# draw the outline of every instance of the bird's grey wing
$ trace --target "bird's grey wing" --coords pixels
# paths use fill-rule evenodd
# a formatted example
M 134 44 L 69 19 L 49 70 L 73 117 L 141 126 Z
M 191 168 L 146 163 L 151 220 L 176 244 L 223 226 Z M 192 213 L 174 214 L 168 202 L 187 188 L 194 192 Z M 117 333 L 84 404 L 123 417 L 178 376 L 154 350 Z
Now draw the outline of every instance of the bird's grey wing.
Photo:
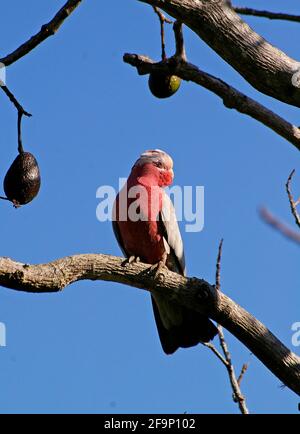
M 167 194 L 163 191 L 162 200 L 162 208 L 159 217 L 161 228 L 164 238 L 165 247 L 168 254 L 168 259 L 167 264 L 172 271 L 176 271 L 182 275 L 186 275 L 186 271 L 184 250 L 183 243 L 177 220 L 175 210 L 171 200 Z
M 217 333 L 217 329 L 209 319 L 195 311 L 190 310 L 164 298 L 162 294 L 152 294 L 152 301 L 154 314 L 161 343 L 166 354 L 171 354 L 180 347 L 186 348 L 198 344 L 200 341 L 207 342 L 213 338 Z M 186 275 L 185 261 L 183 244 L 174 208 L 169 196 L 164 192 L 162 199 L 162 209 L 159 216 L 160 226 L 164 239 L 165 248 L 168 255 L 166 264 L 169 269 L 183 275 Z

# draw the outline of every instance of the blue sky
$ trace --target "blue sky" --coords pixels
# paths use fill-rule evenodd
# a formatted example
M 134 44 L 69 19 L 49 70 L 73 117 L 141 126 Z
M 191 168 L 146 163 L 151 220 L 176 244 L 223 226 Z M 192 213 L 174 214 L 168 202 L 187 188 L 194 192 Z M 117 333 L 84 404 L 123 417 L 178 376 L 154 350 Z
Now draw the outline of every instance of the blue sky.
M 101 223 L 96 220 L 96 190 L 101 184 L 117 187 L 119 177 L 126 177 L 139 154 L 149 148 L 162 148 L 173 156 L 176 185 L 205 186 L 205 227 L 201 233 L 182 233 L 189 275 L 204 278 L 213 283 L 219 238 L 224 237 L 222 272 L 222 290 L 262 321 L 288 346 L 300 355 L 300 348 L 291 346 L 291 325 L 299 320 L 299 248 L 265 225 L 258 216 L 258 206 L 265 205 L 280 218 L 293 225 L 284 186 L 287 176 L 294 167 L 297 171 L 293 186 L 295 197 L 300 191 L 300 168 L 298 151 L 274 133 L 251 119 L 225 108 L 216 96 L 191 83 L 183 83 L 179 92 L 168 100 L 157 100 L 148 92 L 147 77 L 139 77 L 134 69 L 122 62 L 123 52 L 136 52 L 160 59 L 159 29 L 157 18 L 149 7 L 139 1 L 122 1 L 113 2 L 85 1 L 65 23 L 58 33 L 8 69 L 6 82 L 33 117 L 23 120 L 24 147 L 38 158 L 42 175 L 42 186 L 38 199 L 17 211 L 4 200 L 0 205 L 2 228 L 0 254 L 27 263 L 47 262 L 74 253 L 98 253 L 121 255 L 109 222 Z M 0 288 L 0 321 L 7 325 L 7 346 L 0 349 L 0 412 L 17 412 L 184 413 L 238 413 L 224 367 L 207 349 L 200 346 L 165 356 L 160 346 L 148 293 L 113 283 L 84 281 L 66 288 L 62 293 L 49 295 L 31 295 Z M 236 368 L 250 360 L 250 366 L 242 385 L 250 411 L 257 413 L 296 413 L 299 398 L 285 387 L 235 338 L 226 333 Z M 2 22 L 0 29 L 1 56 L 13 50 L 47 22 L 64 2 L 58 1 L 12 1 L 1 4 Z M 299 125 L 299 110 L 259 94 L 195 35 L 184 29 L 188 59 L 202 69 L 223 79 Z M 300 24 L 247 17 L 248 22 L 266 38 L 293 57 L 299 59 Z M 0 170 L 2 179 L 17 152 L 16 111 L 2 92 L 0 96 L 1 148 Z M 167 31 L 167 53 L 172 54 L 175 47 L 170 27 Z M 285 12 L 299 13 L 296 2 L 288 0 L 284 3 Z M 249 0 L 248 6 L 262 7 L 261 1 Z M 280 10 L 277 2 L 271 9 Z

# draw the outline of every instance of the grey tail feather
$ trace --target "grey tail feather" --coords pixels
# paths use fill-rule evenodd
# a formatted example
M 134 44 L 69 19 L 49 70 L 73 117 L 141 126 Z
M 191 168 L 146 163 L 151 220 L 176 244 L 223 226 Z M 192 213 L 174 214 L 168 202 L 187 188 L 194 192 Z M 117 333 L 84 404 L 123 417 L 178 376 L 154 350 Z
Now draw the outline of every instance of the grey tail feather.
M 196 312 L 183 307 L 182 310 L 183 320 L 181 326 L 175 326 L 168 330 L 164 327 L 155 301 L 151 295 L 154 314 L 161 344 L 163 349 L 166 354 L 172 354 L 179 348 L 188 348 L 196 345 L 200 342 L 210 342 L 218 332 L 217 327 L 206 317 Z

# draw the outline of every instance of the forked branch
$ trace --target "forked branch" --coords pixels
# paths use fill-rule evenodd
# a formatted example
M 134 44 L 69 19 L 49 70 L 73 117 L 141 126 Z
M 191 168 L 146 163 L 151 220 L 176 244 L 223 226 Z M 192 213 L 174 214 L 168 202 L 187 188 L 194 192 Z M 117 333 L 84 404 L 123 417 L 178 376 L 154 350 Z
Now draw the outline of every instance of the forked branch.
M 201 70 L 196 66 L 188 62 L 182 61 L 178 62 L 176 57 L 170 58 L 167 61 L 156 63 L 148 57 L 136 54 L 132 54 L 126 53 L 123 58 L 124 62 L 129 64 L 137 68 L 139 75 L 149 74 L 153 71 L 159 71 L 174 74 L 187 81 L 191 81 L 207 89 L 220 97 L 227 108 L 234 109 L 243 114 L 247 115 L 266 126 L 291 143 L 300 151 L 300 129 L 253 99 L 247 96 L 235 88 L 218 78 Z

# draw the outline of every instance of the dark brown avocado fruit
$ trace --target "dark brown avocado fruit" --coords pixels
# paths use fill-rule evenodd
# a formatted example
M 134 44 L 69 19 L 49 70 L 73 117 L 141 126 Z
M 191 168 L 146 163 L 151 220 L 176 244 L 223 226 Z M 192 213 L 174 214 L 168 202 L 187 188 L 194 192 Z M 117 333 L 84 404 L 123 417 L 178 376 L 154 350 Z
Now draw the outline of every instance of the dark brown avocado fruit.
M 149 88 L 152 94 L 156 97 L 161 99 L 163 98 L 167 98 L 171 96 L 176 93 L 179 88 L 181 83 L 181 79 L 174 75 L 169 75 L 164 73 L 158 72 L 152 72 L 149 76 L 149 80 L 148 82 Z
M 16 207 L 29 203 L 36 197 L 39 191 L 41 182 L 39 167 L 35 158 L 30 152 L 21 152 L 12 163 L 4 179 L 4 190 L 8 200 L 10 200 L 14 205 Z

